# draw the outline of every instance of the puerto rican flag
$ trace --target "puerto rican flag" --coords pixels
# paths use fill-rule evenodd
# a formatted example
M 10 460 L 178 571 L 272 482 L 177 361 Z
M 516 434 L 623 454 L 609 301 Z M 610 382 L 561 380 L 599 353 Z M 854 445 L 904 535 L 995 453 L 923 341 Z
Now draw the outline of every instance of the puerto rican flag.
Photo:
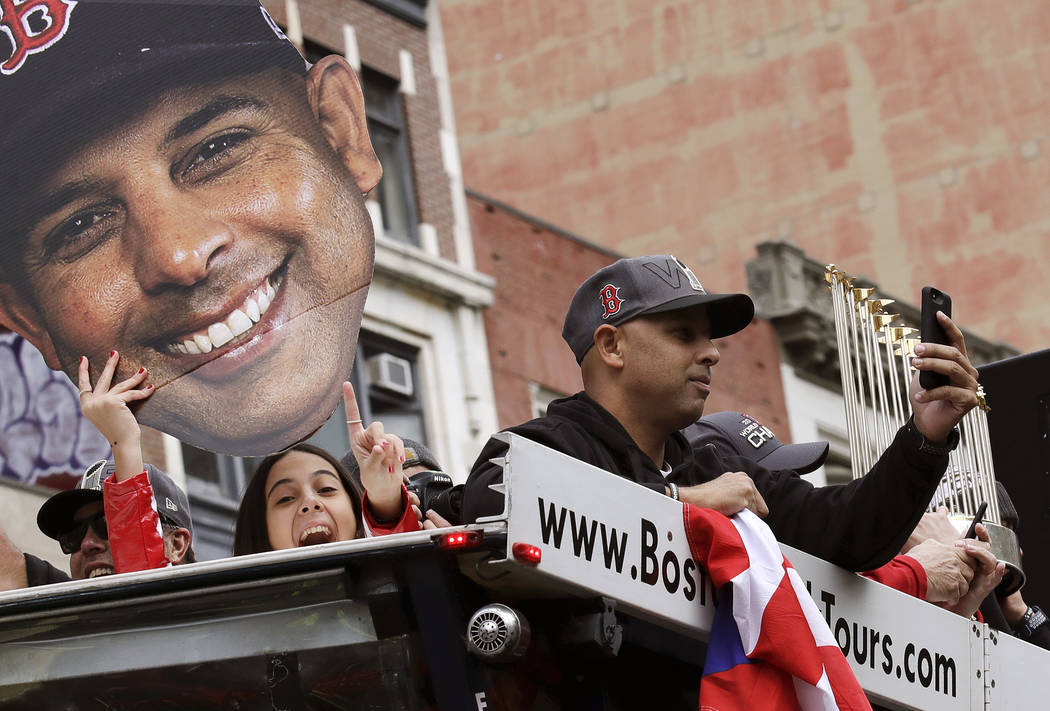
M 748 509 L 728 518 L 716 511 L 684 505 L 685 528 L 694 560 L 706 568 L 719 597 L 707 652 L 699 699 L 699 711 L 747 711 L 759 708 L 772 711 L 868 711 L 872 708 L 799 575 L 784 557 L 769 527 Z

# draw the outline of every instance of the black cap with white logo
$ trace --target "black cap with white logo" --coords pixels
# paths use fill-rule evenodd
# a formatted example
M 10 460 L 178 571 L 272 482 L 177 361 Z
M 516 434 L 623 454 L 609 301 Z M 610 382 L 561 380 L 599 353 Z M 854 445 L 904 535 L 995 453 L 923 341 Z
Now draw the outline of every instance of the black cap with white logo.
M 741 412 L 727 411 L 705 416 L 683 431 L 694 449 L 713 443 L 721 451 L 750 459 L 771 470 L 793 470 L 801 474 L 812 472 L 823 464 L 829 451 L 829 443 L 825 441 L 794 444 L 783 444 L 770 429 L 754 418 Z
M 47 536 L 56 539 L 75 525 L 74 514 L 84 504 L 103 501 L 103 482 L 114 472 L 114 465 L 102 459 L 88 468 L 74 489 L 59 492 L 51 497 L 42 505 L 37 518 L 38 527 Z M 145 467 L 153 492 L 153 496 L 158 513 L 172 524 L 193 531 L 188 499 L 182 489 L 168 476 L 148 462 Z
M 575 293 L 565 319 L 562 334 L 579 363 L 593 344 L 594 331 L 603 324 L 618 325 L 638 316 L 681 309 L 699 305 L 707 305 L 711 339 L 727 336 L 746 327 L 752 320 L 754 313 L 753 301 L 745 294 L 715 294 L 707 293 L 693 272 L 671 254 L 621 259 L 598 271 L 584 282 Z
M 280 67 L 301 75 L 306 73 L 307 63 L 256 0 L 29 0 L 5 5 L 0 20 L 0 172 L 7 177 L 16 177 L 44 153 L 80 147 L 89 140 L 91 130 L 109 125 L 112 112 L 142 110 L 142 98 L 158 96 L 166 89 L 183 84 L 203 82 Z

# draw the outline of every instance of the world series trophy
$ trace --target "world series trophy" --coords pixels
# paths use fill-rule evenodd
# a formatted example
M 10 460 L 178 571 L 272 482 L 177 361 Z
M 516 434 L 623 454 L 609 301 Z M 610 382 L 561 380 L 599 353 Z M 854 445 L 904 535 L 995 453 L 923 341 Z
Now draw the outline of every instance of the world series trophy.
M 919 341 L 915 326 L 899 325 L 902 317 L 884 310 L 893 300 L 877 298 L 874 288 L 855 286 L 856 279 L 831 264 L 826 267 L 825 279 L 831 292 L 853 478 L 864 476 L 889 445 L 898 429 L 913 415 L 908 388 L 915 370 L 911 364 Z M 950 453 L 948 466 L 929 505 L 930 512 L 944 505 L 948 510 L 950 519 L 961 534 L 967 530 L 982 505 L 987 505 L 983 522 L 988 531 L 992 553 L 1006 564 L 1006 573 L 996 592 L 1002 597 L 1022 588 L 1025 580 L 1016 533 L 1002 525 L 987 419 L 988 406 L 983 388 L 978 386 L 978 404 L 960 421 L 960 444 Z

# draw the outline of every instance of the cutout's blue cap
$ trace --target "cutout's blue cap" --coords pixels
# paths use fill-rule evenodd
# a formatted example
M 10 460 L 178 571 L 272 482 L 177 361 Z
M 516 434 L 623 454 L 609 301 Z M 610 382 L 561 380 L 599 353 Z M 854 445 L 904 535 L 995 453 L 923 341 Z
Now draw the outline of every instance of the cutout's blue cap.
M 305 75 L 307 62 L 256 0 L 33 0 L 9 5 L 0 18 L 0 155 L 4 174 L 19 170 L 20 162 L 35 158 L 58 132 L 84 133 L 98 117 L 98 109 L 112 108 L 187 82 L 212 80 L 279 67 Z

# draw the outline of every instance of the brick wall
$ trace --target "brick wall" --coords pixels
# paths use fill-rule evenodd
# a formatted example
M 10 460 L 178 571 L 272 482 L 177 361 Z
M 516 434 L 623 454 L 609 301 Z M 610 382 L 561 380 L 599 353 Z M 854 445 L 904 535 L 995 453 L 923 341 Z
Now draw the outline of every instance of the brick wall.
M 362 64 L 389 76 L 400 79 L 399 50 L 407 50 L 412 54 L 417 94 L 412 96 L 402 94 L 405 120 L 409 138 L 410 157 L 415 181 L 415 197 L 419 221 L 432 224 L 437 232 L 440 255 L 455 262 L 457 258 L 454 243 L 452 205 L 448 177 L 444 169 L 439 139 L 440 119 L 438 97 L 430 62 L 426 30 L 392 16 L 367 3 L 350 0 L 298 0 L 304 36 L 314 41 L 343 52 L 343 23 L 354 26 Z M 267 0 L 264 4 L 277 22 L 286 27 L 285 3 L 279 0 Z
M 532 418 L 529 385 L 532 381 L 557 392 L 572 393 L 583 388 L 578 365 L 560 334 L 566 310 L 577 287 L 596 270 L 614 261 L 618 255 L 555 230 L 479 195 L 469 195 L 468 202 L 478 270 L 496 278 L 495 302 L 485 313 L 485 326 L 489 341 L 489 354 L 500 428 L 518 424 Z M 709 413 L 732 408 L 749 412 L 773 428 L 785 442 L 789 439 L 776 336 L 769 323 L 757 321 L 741 333 L 717 342 L 722 358 L 713 375 L 713 391 L 706 406 Z M 723 291 L 722 275 L 696 270 L 707 288 L 713 291 Z
M 467 186 L 626 254 L 672 251 L 704 272 L 717 267 L 724 288 L 745 289 L 744 263 L 754 256 L 754 244 L 770 238 L 792 239 L 811 256 L 873 279 L 885 290 L 917 302 L 920 287 L 931 282 L 952 293 L 960 322 L 985 337 L 1032 350 L 1050 345 L 1050 302 L 1046 298 L 1050 259 L 1050 165 L 1050 5 L 1043 0 L 863 0 L 846 4 L 822 0 L 713 0 L 701 3 L 682 0 L 442 0 L 441 7 Z

